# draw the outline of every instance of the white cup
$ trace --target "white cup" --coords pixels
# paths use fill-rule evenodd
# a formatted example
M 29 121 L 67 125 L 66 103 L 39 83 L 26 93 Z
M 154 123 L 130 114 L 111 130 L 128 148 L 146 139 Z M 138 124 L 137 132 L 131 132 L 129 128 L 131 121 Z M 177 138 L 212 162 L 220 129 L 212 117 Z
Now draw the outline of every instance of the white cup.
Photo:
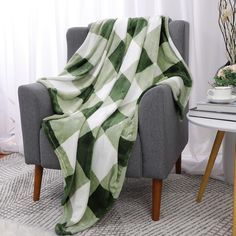
M 210 89 L 207 91 L 207 95 L 212 97 L 214 99 L 230 99 L 232 96 L 232 87 L 230 86 L 224 86 L 220 87 L 215 87 L 214 89 Z

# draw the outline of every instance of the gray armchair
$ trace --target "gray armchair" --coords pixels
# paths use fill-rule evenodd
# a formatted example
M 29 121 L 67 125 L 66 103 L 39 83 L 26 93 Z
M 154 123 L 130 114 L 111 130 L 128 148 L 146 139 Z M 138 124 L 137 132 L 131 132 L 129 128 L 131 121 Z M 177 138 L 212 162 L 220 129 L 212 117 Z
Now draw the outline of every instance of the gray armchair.
M 159 220 L 161 198 L 162 182 L 168 175 L 176 163 L 176 173 L 181 173 L 181 153 L 187 143 L 188 137 L 188 126 L 186 118 L 181 122 L 178 117 L 171 90 L 167 85 L 161 85 L 148 90 L 141 99 L 139 110 L 139 120 L 138 135 L 129 162 L 126 176 L 138 178 L 143 177 L 152 179 L 152 220 Z M 61 169 L 58 160 L 41 127 L 42 119 L 53 114 L 50 98 L 46 88 L 41 83 L 34 83 L 32 84 L 20 86 L 18 90 L 20 107 L 24 149 L 25 163 L 35 165 L 35 172 L 34 193 L 33 197 L 34 201 L 39 200 L 43 168 Z M 171 36 L 176 46 L 186 62 L 188 62 L 188 23 L 181 21 L 172 21 L 169 25 Z M 67 31 L 68 60 L 83 42 L 88 32 L 88 27 L 80 27 L 78 28 L 72 28 Z

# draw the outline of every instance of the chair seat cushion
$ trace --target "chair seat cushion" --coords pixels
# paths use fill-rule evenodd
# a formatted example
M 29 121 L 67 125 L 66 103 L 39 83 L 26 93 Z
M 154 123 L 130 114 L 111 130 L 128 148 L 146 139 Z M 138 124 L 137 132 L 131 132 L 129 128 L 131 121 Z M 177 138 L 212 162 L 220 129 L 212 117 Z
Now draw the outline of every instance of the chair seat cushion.
M 46 136 L 43 130 L 41 128 L 40 133 L 40 153 L 41 163 L 42 167 L 46 168 L 55 169 L 60 169 L 60 165 L 57 157 L 53 150 L 53 149 Z M 134 145 L 133 149 L 132 154 L 129 161 L 126 176 L 129 177 L 141 177 L 142 175 L 142 165 L 141 156 L 142 158 L 141 150 L 141 146 L 139 134 L 138 133 L 137 139 Z

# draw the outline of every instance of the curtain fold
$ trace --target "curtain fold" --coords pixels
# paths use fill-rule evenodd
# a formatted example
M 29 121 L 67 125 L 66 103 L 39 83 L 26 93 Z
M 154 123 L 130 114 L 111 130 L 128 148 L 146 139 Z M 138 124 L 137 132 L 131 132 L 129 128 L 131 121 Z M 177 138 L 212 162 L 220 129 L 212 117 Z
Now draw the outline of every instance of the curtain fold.
M 193 75 L 194 82 L 193 89 L 190 100 L 190 107 L 194 106 L 197 101 L 205 99 L 209 83 L 219 67 L 224 64 L 226 60 L 224 44 L 217 22 L 218 14 L 218 1 L 214 0 L 151 0 L 147 1 L 141 0 L 116 0 L 112 1 L 108 0 L 43 0 L 39 1 L 33 0 L 8 0 L 0 3 L 0 27 L 1 31 L 0 44 L 0 132 L 0 152 L 4 145 L 4 140 L 7 140 L 15 134 L 18 149 L 13 144 L 13 139 L 8 147 L 14 151 L 18 150 L 23 153 L 20 120 L 17 93 L 18 86 L 36 81 L 39 77 L 56 75 L 62 70 L 66 62 L 66 41 L 65 36 L 68 28 L 78 26 L 85 26 L 94 21 L 105 18 L 124 17 L 149 16 L 157 15 L 161 14 L 170 16 L 173 19 L 182 19 L 190 22 L 190 48 L 189 65 Z M 190 125 L 189 136 L 189 142 L 183 154 L 183 167 L 186 172 L 199 174 L 203 173 L 215 132 L 211 130 Z M 222 176 L 221 155 L 220 154 L 212 175 L 219 178 Z

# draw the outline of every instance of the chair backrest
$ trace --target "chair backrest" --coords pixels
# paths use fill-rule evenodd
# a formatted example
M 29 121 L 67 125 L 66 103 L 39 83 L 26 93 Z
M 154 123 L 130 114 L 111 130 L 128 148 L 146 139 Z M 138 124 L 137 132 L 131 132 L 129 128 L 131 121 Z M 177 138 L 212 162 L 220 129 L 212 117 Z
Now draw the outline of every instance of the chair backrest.
M 180 20 L 175 20 L 177 21 L 170 21 L 169 25 L 169 29 L 171 37 L 175 45 L 179 51 L 186 63 L 188 64 L 189 46 L 189 26 L 188 22 Z M 67 59 L 69 60 L 71 57 L 83 43 L 89 31 L 89 27 L 73 27 L 68 30 L 66 35 L 67 39 Z

